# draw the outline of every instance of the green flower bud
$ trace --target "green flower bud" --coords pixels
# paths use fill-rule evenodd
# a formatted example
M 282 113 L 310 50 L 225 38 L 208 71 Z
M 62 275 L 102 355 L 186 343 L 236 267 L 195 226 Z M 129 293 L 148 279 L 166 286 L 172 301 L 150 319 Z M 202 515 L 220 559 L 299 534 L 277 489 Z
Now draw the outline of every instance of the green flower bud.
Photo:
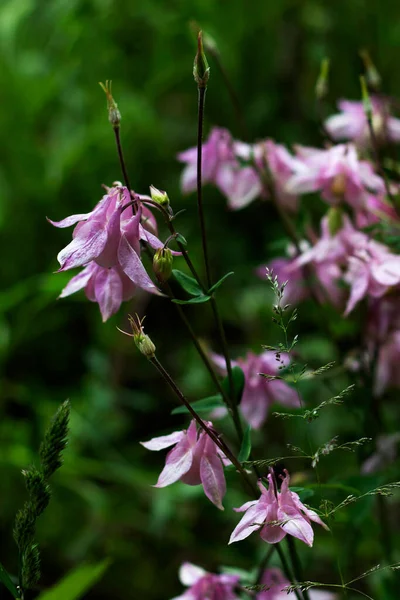
M 172 273 L 173 256 L 171 250 L 168 248 L 159 248 L 155 253 L 153 259 L 153 268 L 157 278 L 161 282 L 166 282 L 170 277 Z
M 101 81 L 99 84 L 105 93 L 107 98 L 108 118 L 114 129 L 119 128 L 121 120 L 121 115 L 119 110 L 117 104 L 113 98 L 111 91 L 112 85 L 112 81 L 106 81 L 104 85 Z
M 139 350 L 146 358 L 151 359 L 155 357 L 155 352 L 156 348 L 149 336 L 144 333 L 142 324 L 144 319 L 141 320 L 136 314 L 136 319 L 129 315 L 129 321 L 132 328 L 133 333 L 131 334 L 123 332 L 132 337 L 136 345 Z
M 325 98 L 328 92 L 328 84 L 329 64 L 329 60 L 330 59 L 326 58 L 322 60 L 320 73 L 316 84 L 315 91 L 316 96 L 319 101 Z
M 167 208 L 167 206 L 168 208 L 170 203 L 169 198 L 166 192 L 158 189 L 152 185 L 150 187 L 150 194 L 153 201 Z
M 336 206 L 331 206 L 328 211 L 327 216 L 328 226 L 330 234 L 333 236 L 342 228 L 343 224 L 343 212 L 341 208 Z
M 206 88 L 209 77 L 210 72 L 210 68 L 206 57 L 204 52 L 202 36 L 201 30 L 198 35 L 198 49 L 194 61 L 193 72 L 194 78 L 199 88 Z

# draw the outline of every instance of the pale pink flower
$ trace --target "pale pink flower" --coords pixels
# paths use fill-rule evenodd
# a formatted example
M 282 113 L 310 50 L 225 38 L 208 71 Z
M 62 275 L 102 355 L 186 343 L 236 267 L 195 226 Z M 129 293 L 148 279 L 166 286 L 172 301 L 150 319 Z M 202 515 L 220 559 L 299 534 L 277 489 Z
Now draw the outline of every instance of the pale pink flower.
M 330 116 L 325 122 L 325 127 L 332 138 L 336 140 L 351 140 L 363 146 L 371 144 L 370 133 L 364 108 L 362 101 L 355 101 L 341 100 L 338 104 L 341 113 Z M 389 114 L 389 102 L 382 98 L 375 96 L 371 96 L 372 112 L 372 123 L 375 135 L 378 141 L 386 141 L 396 142 L 400 141 L 400 120 L 394 117 Z
M 239 576 L 235 575 L 219 574 L 209 573 L 200 567 L 187 562 L 180 567 L 179 576 L 181 583 L 189 588 L 185 593 L 172 600 L 239 600 L 238 596 L 235 594 L 234 590 L 239 581 Z
M 202 428 L 198 433 L 195 420 L 192 420 L 187 431 L 178 431 L 168 435 L 154 438 L 147 442 L 140 442 L 145 448 L 156 451 L 164 449 L 173 445 L 175 446 L 167 455 L 165 466 L 159 477 L 155 487 L 165 487 L 179 480 L 189 485 L 202 485 L 207 498 L 220 509 L 223 510 L 222 501 L 226 491 L 226 485 L 223 467 L 223 459 L 221 451 Z M 212 428 L 212 422 L 207 422 L 208 427 Z
M 352 255 L 348 257 L 348 268 L 343 279 L 350 285 L 350 293 L 345 312 L 346 316 L 353 310 L 357 303 L 367 296 L 375 298 L 381 297 L 385 294 L 392 288 L 399 285 L 400 281 L 400 256 L 392 254 L 387 247 L 364 236 L 363 243 L 355 247 Z
M 290 583 L 281 571 L 277 568 L 271 568 L 264 571 L 260 583 L 261 585 L 265 585 L 269 587 L 269 589 L 259 593 L 256 596 L 256 600 L 284 600 L 295 597 L 295 593 L 290 591 L 289 595 L 285 590 Z M 337 597 L 329 592 L 312 588 L 308 592 L 310 600 L 333 600 Z
M 99 304 L 100 311 L 104 322 L 113 314 L 117 313 L 122 302 L 131 299 L 134 295 L 136 291 L 136 286 L 132 281 L 122 270 L 118 265 L 110 268 L 101 267 L 93 261 L 79 273 L 73 277 L 62 291 L 59 298 L 64 298 L 82 289 L 84 289 L 88 299 Z
M 259 429 L 266 420 L 271 405 L 275 403 L 287 406 L 299 406 L 299 399 L 296 390 L 292 388 L 284 381 L 279 379 L 271 380 L 261 376 L 261 374 L 276 376 L 280 373 L 279 369 L 281 365 L 287 366 L 290 358 L 284 353 L 280 353 L 280 360 L 277 360 L 275 352 L 266 351 L 259 355 L 249 352 L 244 357 L 231 362 L 233 366 L 239 366 L 243 371 L 245 378 L 245 384 L 241 401 L 239 407 L 244 419 L 255 429 Z M 212 358 L 221 371 L 225 372 L 226 367 L 224 357 L 212 353 Z
M 372 193 L 380 195 L 384 193 L 384 181 L 374 172 L 370 163 L 359 160 L 355 146 L 351 144 L 341 144 L 325 150 L 302 147 L 297 147 L 298 159 L 296 173 L 287 181 L 286 188 L 287 192 L 294 194 L 302 194 L 320 191 L 322 198 L 332 205 L 337 205 L 344 200 L 355 210 L 365 210 L 368 206 L 368 195 Z
M 306 507 L 295 492 L 290 491 L 289 486 L 290 477 L 285 469 L 285 475 L 282 479 L 281 490 L 277 491 L 276 479 L 271 472 L 268 476 L 268 491 L 260 480 L 258 484 L 261 494 L 260 499 L 247 502 L 239 508 L 233 510 L 237 512 L 245 512 L 245 514 L 230 536 L 229 544 L 246 538 L 255 531 L 259 531 L 261 539 L 269 543 L 278 543 L 288 534 L 299 539 L 311 547 L 313 543 L 314 535 L 310 522 L 313 521 L 328 529 L 316 512 Z

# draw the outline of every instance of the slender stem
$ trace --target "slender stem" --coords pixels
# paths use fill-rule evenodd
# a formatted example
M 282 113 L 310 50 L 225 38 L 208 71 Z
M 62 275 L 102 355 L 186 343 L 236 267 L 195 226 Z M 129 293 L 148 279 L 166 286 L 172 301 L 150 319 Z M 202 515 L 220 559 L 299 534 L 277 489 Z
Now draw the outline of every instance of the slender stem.
M 120 164 L 122 172 L 125 185 L 130 193 L 132 188 L 131 187 L 128 174 L 124 157 L 120 135 L 120 126 L 113 128 L 115 136 L 116 143 Z M 137 211 L 134 203 L 132 206 L 134 214 Z
M 263 559 L 260 563 L 254 583 L 254 585 L 258 585 L 260 584 L 265 570 L 275 549 L 275 545 L 271 545 L 268 549 L 267 553 Z
M 175 306 L 181 319 L 186 327 L 194 345 L 209 373 L 215 385 L 229 408 L 230 406 L 230 401 L 208 357 L 201 346 L 192 327 L 181 306 L 175 303 Z M 170 298 L 174 299 L 175 297 L 168 283 L 165 283 L 164 286 Z
M 165 380 L 178 398 L 186 407 L 192 416 L 200 426 L 233 464 L 242 476 L 252 493 L 258 495 L 258 490 L 250 478 L 245 470 L 223 440 L 216 435 L 201 418 L 193 408 L 175 382 L 157 358 L 155 357 L 149 359 Z
M 289 550 L 289 553 L 293 567 L 293 570 L 297 581 L 304 581 L 304 578 L 301 563 L 299 558 L 297 552 L 293 538 L 289 535 L 290 536 L 286 536 L 287 545 Z M 302 592 L 304 600 L 310 600 L 309 595 L 307 589 Z
M 197 200 L 199 220 L 200 224 L 203 253 L 205 266 L 207 287 L 211 288 L 211 280 L 209 263 L 207 242 L 202 195 L 202 149 L 203 129 L 204 107 L 205 103 L 206 87 L 198 87 L 198 121 L 197 144 Z
M 281 561 L 283 570 L 286 576 L 289 581 L 294 581 L 294 579 L 292 575 L 287 561 L 284 553 L 282 549 L 279 544 L 278 542 L 277 544 L 275 544 L 277 552 Z M 299 590 L 295 589 L 294 592 L 296 596 L 297 600 L 303 600 L 301 595 L 300 594 Z

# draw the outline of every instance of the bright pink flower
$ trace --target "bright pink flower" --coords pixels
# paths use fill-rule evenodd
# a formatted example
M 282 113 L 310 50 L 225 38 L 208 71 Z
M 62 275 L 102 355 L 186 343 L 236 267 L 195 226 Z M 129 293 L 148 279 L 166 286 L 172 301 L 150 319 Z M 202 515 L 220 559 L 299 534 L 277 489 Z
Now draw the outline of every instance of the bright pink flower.
M 352 140 L 363 146 L 370 145 L 370 134 L 363 103 L 359 101 L 340 100 L 338 104 L 341 113 L 330 116 L 325 122 L 325 127 L 333 139 L 338 140 Z M 373 112 L 372 121 L 374 132 L 378 140 L 396 142 L 400 141 L 400 120 L 389 115 L 389 103 L 383 99 L 378 97 L 371 97 L 372 109 Z
M 189 588 L 185 593 L 172 600 L 239 600 L 238 596 L 235 594 L 234 590 L 239 581 L 239 576 L 235 575 L 217 574 L 209 573 L 200 567 L 187 562 L 180 567 L 179 576 L 181 583 Z
M 313 545 L 314 534 L 311 525 L 311 520 L 329 529 L 314 511 L 309 509 L 301 502 L 299 497 L 296 493 L 289 490 L 289 474 L 285 470 L 285 475 L 282 479 L 281 490 L 277 491 L 276 481 L 272 473 L 268 474 L 268 491 L 259 480 L 258 485 L 262 496 L 257 500 L 247 502 L 235 511 L 240 512 L 245 512 L 245 514 L 231 535 L 229 543 L 237 542 L 246 538 L 255 531 L 259 531 L 261 539 L 269 543 L 278 543 L 288 534 L 298 538 L 309 546 Z
M 140 442 L 145 448 L 156 451 L 161 450 L 173 445 L 176 446 L 167 455 L 165 466 L 159 477 L 155 487 L 164 487 L 180 480 L 189 485 L 203 485 L 204 492 L 208 499 L 220 509 L 223 510 L 222 501 L 226 491 L 226 484 L 223 469 L 222 452 L 205 432 L 203 429 L 197 432 L 195 420 L 192 420 L 187 431 L 179 431 L 168 435 L 155 438 L 147 442 Z M 208 426 L 212 428 L 212 422 L 207 422 Z
M 136 291 L 136 286 L 121 269 L 118 265 L 110 268 L 101 267 L 92 261 L 88 266 L 83 269 L 80 273 L 73 277 L 62 291 L 59 298 L 64 298 L 84 288 L 88 299 L 99 304 L 100 311 L 104 322 L 113 314 L 119 310 L 122 302 L 131 299 L 134 295 Z
M 265 570 L 259 584 L 269 586 L 268 590 L 261 592 L 256 595 L 256 600 L 287 600 L 288 596 L 293 599 L 295 595 L 295 592 L 286 593 L 285 588 L 290 585 L 290 583 L 278 568 L 272 568 Z M 308 595 L 309 593 L 310 600 L 333 600 L 337 597 L 330 592 L 314 589 L 309 590 Z
M 289 364 L 289 357 L 283 353 L 279 356 L 282 362 L 278 362 L 275 353 L 271 351 L 266 351 L 259 355 L 249 352 L 244 357 L 231 362 L 235 366 L 239 366 L 243 371 L 245 378 L 245 384 L 240 407 L 241 412 L 245 420 L 255 429 L 259 429 L 266 420 L 270 406 L 275 403 L 281 404 L 285 406 L 299 406 L 299 399 L 296 391 L 284 381 L 278 379 L 270 380 L 260 375 L 261 373 L 274 376 L 279 375 L 279 366 Z M 217 366 L 224 372 L 226 368 L 225 361 L 222 356 L 213 353 L 212 358 Z
M 341 144 L 325 150 L 301 147 L 297 147 L 298 159 L 296 173 L 287 181 L 286 190 L 291 194 L 301 194 L 320 191 L 322 198 L 332 205 L 338 205 L 343 199 L 355 210 L 365 210 L 368 206 L 368 195 L 372 193 L 380 195 L 384 193 L 384 182 L 379 176 L 375 174 L 371 165 L 366 161 L 359 161 L 355 146 L 351 144 Z

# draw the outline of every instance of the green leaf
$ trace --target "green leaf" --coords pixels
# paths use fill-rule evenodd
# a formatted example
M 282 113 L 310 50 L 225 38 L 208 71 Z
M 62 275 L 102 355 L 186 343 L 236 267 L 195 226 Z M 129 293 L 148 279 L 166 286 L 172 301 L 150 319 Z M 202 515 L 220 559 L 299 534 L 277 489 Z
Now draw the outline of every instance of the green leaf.
M 96 582 L 101 578 L 111 562 L 107 559 L 99 563 L 90 565 L 82 565 L 73 570 L 69 573 L 54 586 L 40 595 L 36 600 L 76 600 L 83 597 L 86 592 L 93 587 Z
M 177 242 L 183 245 L 183 246 L 187 246 L 187 242 L 185 238 L 182 234 L 178 233 L 175 238 L 176 242 Z
M 207 397 L 197 401 L 190 404 L 198 413 L 204 412 L 208 412 L 214 409 L 219 407 L 224 406 L 221 395 L 219 394 L 213 396 Z M 171 411 L 171 414 L 185 414 L 189 412 L 186 406 L 179 406 Z
M 173 269 L 172 273 L 177 281 L 185 291 L 189 294 L 193 296 L 199 296 L 203 295 L 203 292 L 197 281 L 195 279 L 180 271 L 175 269 Z
M 209 289 L 209 294 L 213 293 L 216 289 L 218 289 L 223 282 L 230 276 L 234 274 L 234 272 L 229 272 L 226 274 L 216 283 Z
M 232 369 L 232 373 L 234 393 L 234 399 L 236 402 L 236 404 L 239 404 L 241 400 L 245 383 L 245 378 L 244 374 L 242 370 L 239 366 L 234 366 Z M 229 396 L 230 394 L 230 389 L 228 377 L 225 377 L 221 384 L 225 392 Z
M 172 302 L 182 305 L 191 304 L 204 303 L 210 300 L 211 296 L 210 296 L 202 294 L 200 295 L 195 297 L 188 300 L 185 300 L 173 299 Z
M 0 562 L 0 580 L 5 586 L 13 596 L 14 598 L 18 598 L 20 596 L 16 587 L 13 583 L 9 575 Z
M 244 432 L 244 434 L 241 446 L 238 457 L 238 460 L 240 463 L 245 461 L 249 458 L 251 451 L 251 425 L 248 425 L 248 426 Z

